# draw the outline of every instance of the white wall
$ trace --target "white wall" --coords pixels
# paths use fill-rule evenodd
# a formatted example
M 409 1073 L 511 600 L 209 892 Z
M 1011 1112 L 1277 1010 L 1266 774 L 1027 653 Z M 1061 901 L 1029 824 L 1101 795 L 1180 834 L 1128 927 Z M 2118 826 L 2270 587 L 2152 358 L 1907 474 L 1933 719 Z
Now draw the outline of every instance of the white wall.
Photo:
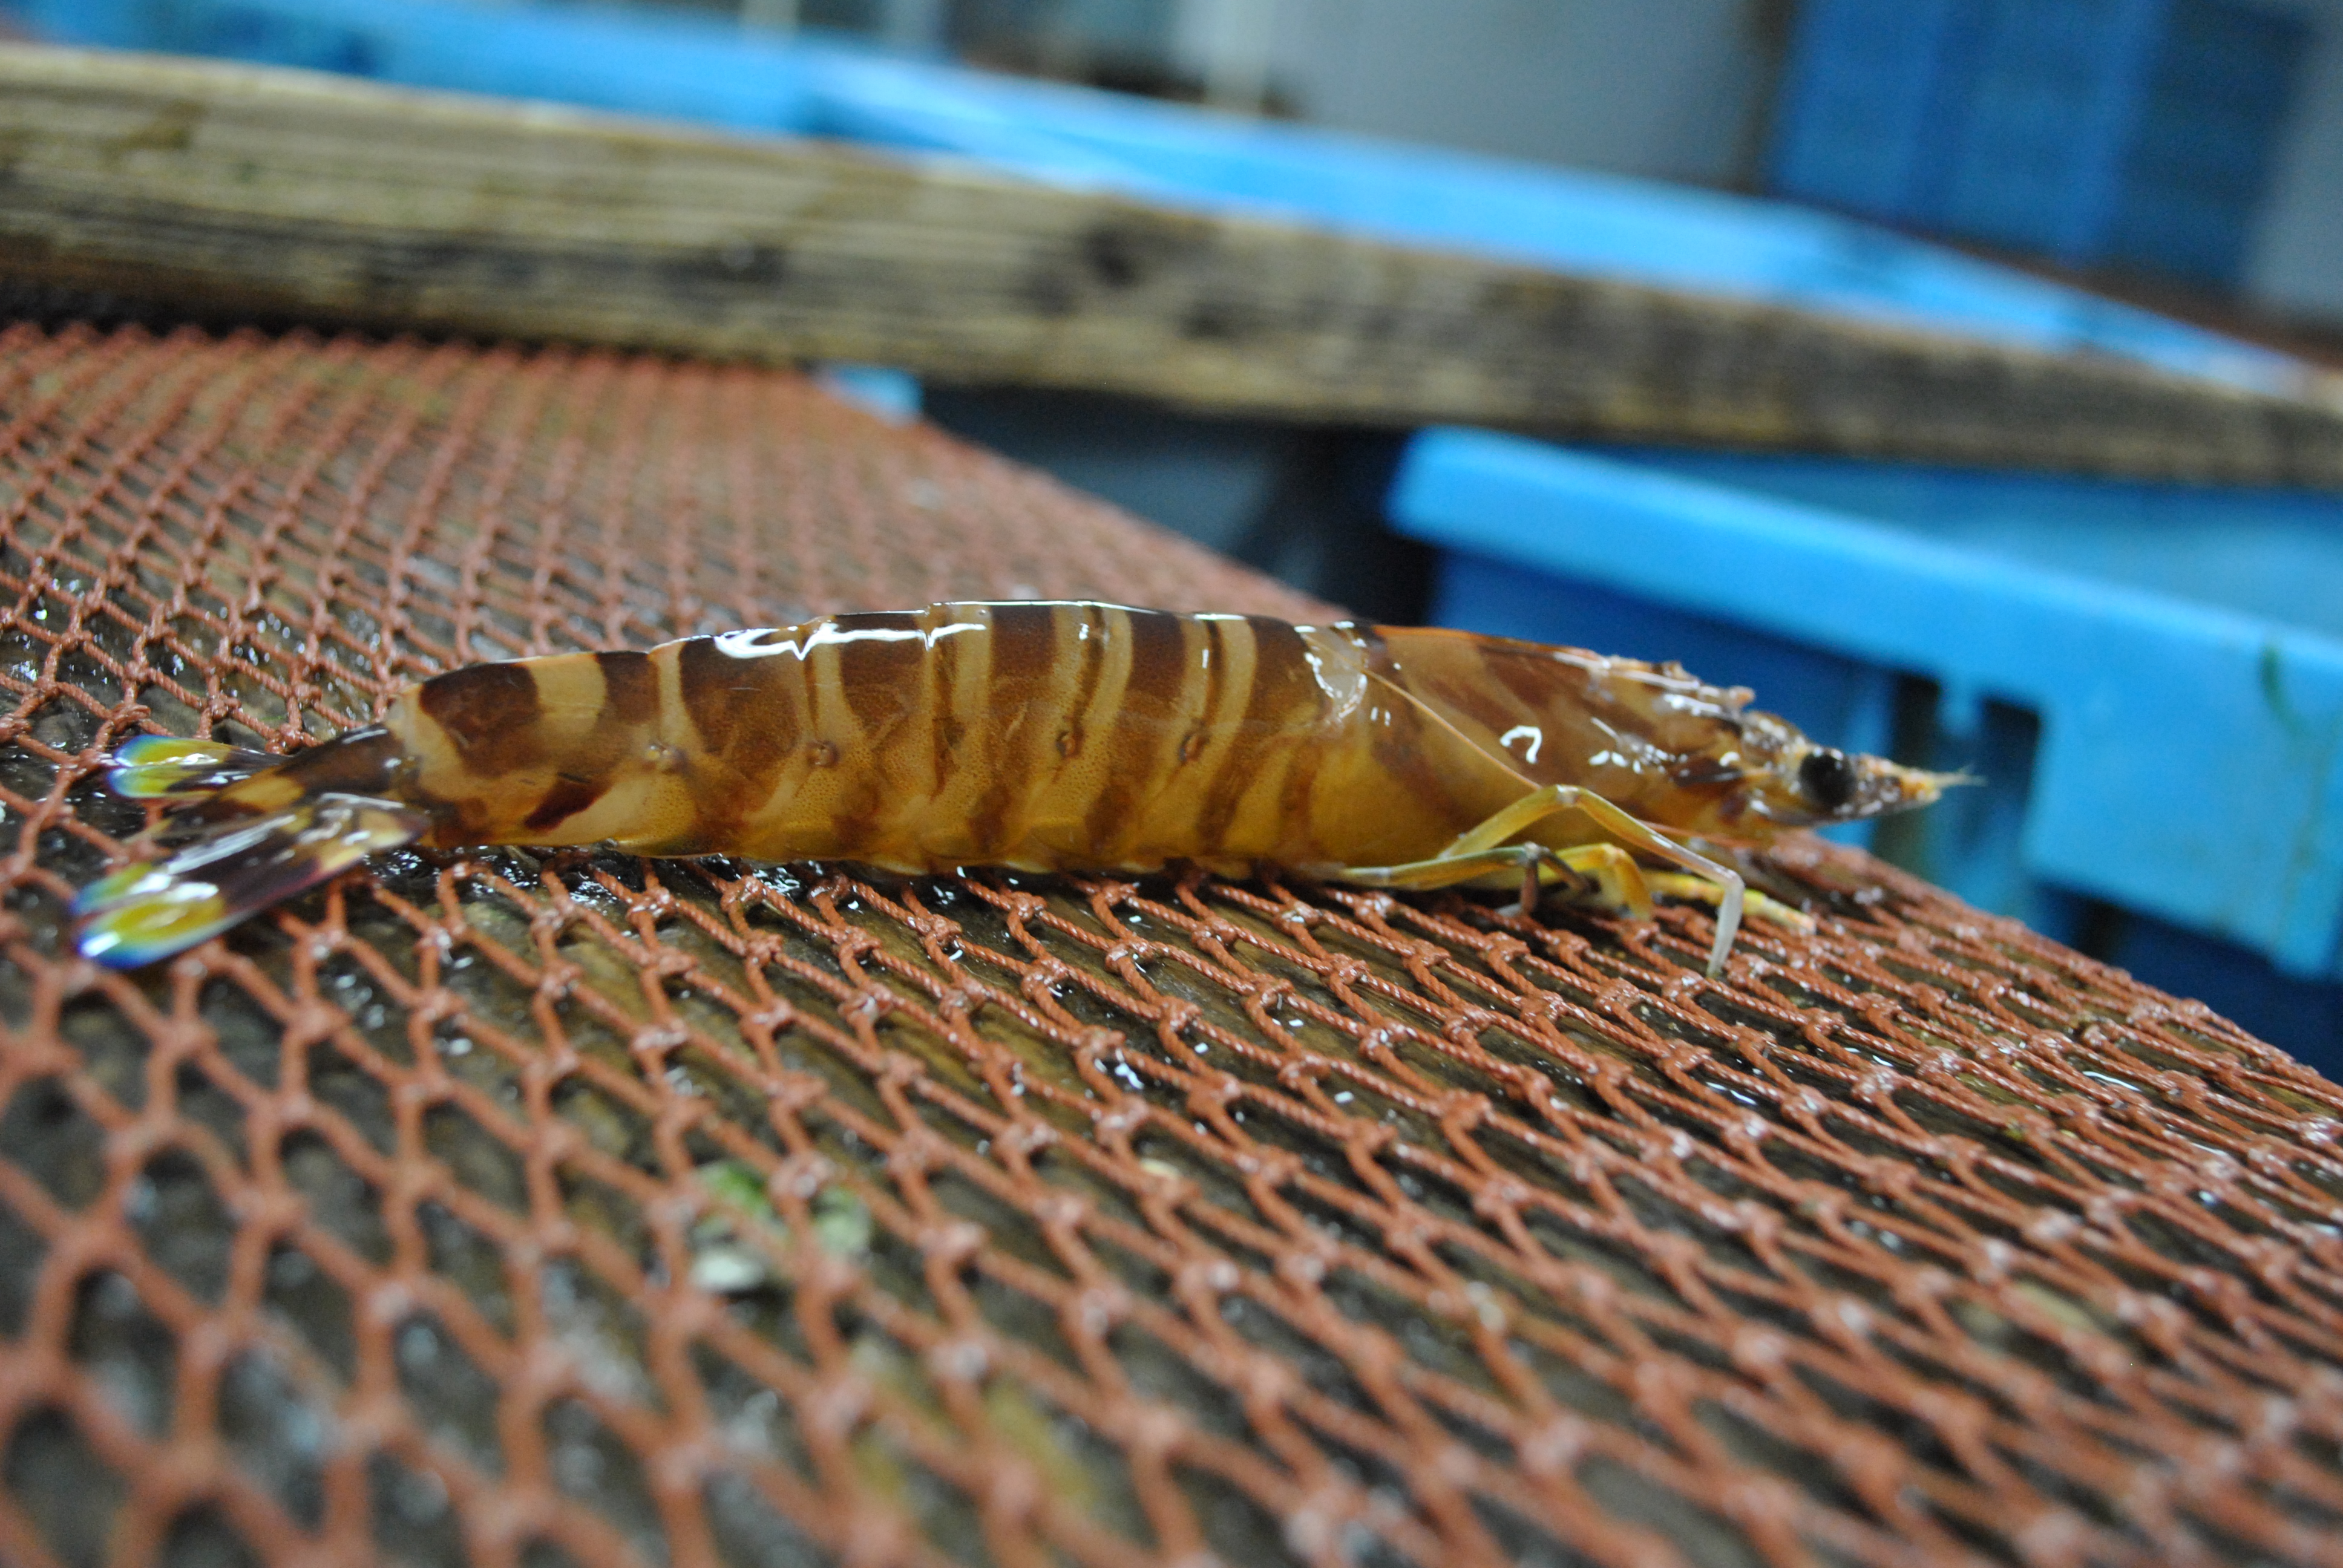
M 2250 247 L 2245 287 L 2247 298 L 2282 313 L 2315 317 L 2343 325 L 2343 0 L 2283 0 L 2284 7 L 2309 19 L 2318 30 L 2318 42 L 2298 82 L 2295 123 L 2288 134 Z
M 1231 13 L 1269 8 L 1268 81 L 1315 123 L 1533 159 L 1654 176 L 1717 183 L 1734 176 L 1755 103 L 1761 67 L 1749 20 L 1753 0 L 1182 0 L 1175 35 L 1191 68 L 1201 66 L 1208 31 L 1232 24 Z

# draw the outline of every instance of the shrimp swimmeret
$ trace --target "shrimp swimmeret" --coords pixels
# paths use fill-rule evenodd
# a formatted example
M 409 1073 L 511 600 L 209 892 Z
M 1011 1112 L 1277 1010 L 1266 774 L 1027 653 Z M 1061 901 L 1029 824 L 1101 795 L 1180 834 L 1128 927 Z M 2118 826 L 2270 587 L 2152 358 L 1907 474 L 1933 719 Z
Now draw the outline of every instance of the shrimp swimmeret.
M 1332 881 L 1382 888 L 1519 887 L 1525 910 L 1549 888 L 1644 918 L 1655 890 L 1718 906 L 1709 972 L 1721 972 L 1748 895 L 1738 874 L 1687 843 L 1701 838 L 1761 843 L 1794 826 L 1853 819 L 1933 801 L 1949 778 L 1813 744 L 1783 719 L 1745 709 L 1751 693 L 1706 686 L 1677 668 L 1457 631 L 1152 611 L 1092 603 L 1016 602 L 822 617 L 794 627 L 689 638 L 643 651 L 557 655 L 457 668 L 399 693 L 378 723 L 285 758 L 201 740 L 145 736 L 121 748 L 109 779 L 121 795 L 173 803 L 160 831 L 176 849 L 102 878 L 77 900 L 82 952 L 110 966 L 133 967 L 182 950 L 394 846 L 612 845 L 649 856 L 725 854 L 769 861 L 844 859 L 914 874 L 964 867 L 1146 873 L 1180 859 L 1233 876 L 1270 864 Z

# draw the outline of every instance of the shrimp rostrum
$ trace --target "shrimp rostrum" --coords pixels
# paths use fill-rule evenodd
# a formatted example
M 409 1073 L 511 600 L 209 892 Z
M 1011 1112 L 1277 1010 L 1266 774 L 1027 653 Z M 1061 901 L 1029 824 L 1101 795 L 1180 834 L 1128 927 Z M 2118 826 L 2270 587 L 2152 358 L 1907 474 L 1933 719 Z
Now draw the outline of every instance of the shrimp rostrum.
M 1865 817 L 1933 800 L 1946 778 L 1815 745 L 1781 719 L 1745 709 L 1749 692 L 1705 686 L 1676 668 L 1461 632 L 1029 601 L 822 617 L 798 626 L 690 638 L 641 651 L 558 655 L 461 668 L 401 691 L 378 723 L 284 758 L 197 739 L 144 737 L 121 748 L 109 779 L 119 794 L 169 804 L 157 834 L 166 851 L 93 883 L 76 902 L 83 953 L 129 968 L 180 950 L 388 847 L 608 844 L 646 855 L 854 861 L 908 874 L 977 866 L 1141 874 L 1184 860 L 1232 876 L 1272 865 L 1330 881 L 1391 889 L 1518 887 L 1524 912 L 1549 890 L 1645 917 L 1654 890 L 1717 905 L 1710 972 L 1719 972 L 1748 897 L 1738 874 L 1694 846 L 1707 839 L 1758 844 L 1792 827 Z

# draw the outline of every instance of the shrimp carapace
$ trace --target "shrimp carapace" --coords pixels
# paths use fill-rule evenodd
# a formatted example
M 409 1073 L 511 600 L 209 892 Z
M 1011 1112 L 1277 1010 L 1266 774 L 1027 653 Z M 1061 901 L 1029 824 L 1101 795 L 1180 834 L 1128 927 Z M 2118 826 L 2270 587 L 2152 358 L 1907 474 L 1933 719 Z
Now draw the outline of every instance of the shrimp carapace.
M 1719 904 L 1711 972 L 1723 963 L 1745 896 L 1738 876 L 1684 841 L 1696 836 L 1760 842 L 1790 826 L 1864 817 L 1933 800 L 1946 778 L 1813 745 L 1785 721 L 1745 709 L 1749 693 L 1704 686 L 1678 668 L 1458 632 L 1027 601 L 840 615 L 790 627 L 686 638 L 644 651 L 559 655 L 458 668 L 399 693 L 376 725 L 282 759 L 206 741 L 146 737 L 122 747 L 109 781 L 123 795 L 172 803 L 158 829 L 168 852 L 94 883 L 76 902 L 85 955 L 124 968 L 173 953 L 388 846 L 613 845 L 644 854 L 851 860 L 912 874 L 985 865 L 1035 870 L 1151 871 L 1180 859 L 1236 876 L 1268 864 L 1332 880 L 1393 888 L 1519 885 L 1525 906 L 1548 886 L 1641 914 L 1654 884 Z

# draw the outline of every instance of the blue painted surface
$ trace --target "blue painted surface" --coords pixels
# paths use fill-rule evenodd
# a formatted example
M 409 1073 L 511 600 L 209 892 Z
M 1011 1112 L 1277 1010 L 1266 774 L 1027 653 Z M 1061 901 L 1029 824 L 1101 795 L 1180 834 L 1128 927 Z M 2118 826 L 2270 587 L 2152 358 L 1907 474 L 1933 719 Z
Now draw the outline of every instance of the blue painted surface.
M 908 424 L 917 419 L 922 407 L 922 386 L 918 378 L 904 371 L 888 367 L 840 363 L 825 366 L 818 373 L 818 379 L 835 395 L 893 424 Z
M 1802 457 L 1608 448 L 1610 454 L 1652 469 L 1825 509 L 1894 518 L 1900 532 L 1916 538 L 2029 567 L 2189 601 L 2343 639 L 2343 498 L 2306 491 L 2225 489 Z
M 2343 643 L 2316 587 L 2343 555 L 2343 501 L 2127 487 L 2088 507 L 2094 486 L 1876 465 L 1586 451 L 1482 432 L 1441 429 L 1417 437 L 1394 486 L 1391 515 L 1403 531 L 1452 551 L 1749 628 L 1850 661 L 1935 679 L 1961 709 L 1987 699 L 2039 716 L 2040 730 L 2018 842 L 2026 874 L 2049 887 L 2102 899 L 2265 953 L 2290 975 L 2335 974 L 2343 910 Z M 2143 518 L 2202 538 L 2230 517 L 2270 540 L 2258 578 L 2249 558 L 2204 585 L 2157 560 L 2155 540 L 2134 538 Z M 1479 624 L 1470 606 L 1443 604 L 1464 625 Z
M 58 36 L 344 71 L 409 85 L 545 98 L 597 107 L 951 154 L 1052 183 L 1124 192 L 1191 207 L 1297 218 L 1357 234 L 1460 249 L 1594 275 L 1808 307 L 2047 348 L 2090 347 L 2245 386 L 2293 387 L 2301 371 L 2287 357 L 1837 216 L 1775 202 L 1426 148 L 981 73 L 811 38 L 780 43 L 710 22 L 583 6 L 435 0 L 111 0 L 93 10 L 78 0 L 15 0 L 18 13 Z

